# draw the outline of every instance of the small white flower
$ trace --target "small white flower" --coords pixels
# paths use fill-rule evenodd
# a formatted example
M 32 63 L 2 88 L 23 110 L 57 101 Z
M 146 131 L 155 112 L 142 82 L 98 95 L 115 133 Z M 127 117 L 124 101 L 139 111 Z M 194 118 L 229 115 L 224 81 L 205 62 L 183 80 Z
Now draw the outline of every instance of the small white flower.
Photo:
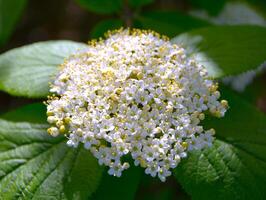
M 192 134 L 191 138 L 187 139 L 186 141 L 187 141 L 189 145 L 188 146 L 188 150 L 199 150 L 203 148 L 205 144 L 203 142 L 202 137 L 197 137 L 193 135 Z
M 167 169 L 163 167 L 159 169 L 158 172 L 158 176 L 161 181 L 164 182 L 166 181 L 166 177 L 170 176 L 171 174 L 171 172 Z
M 128 163 L 124 163 L 122 166 L 120 162 L 116 161 L 117 162 L 111 163 L 110 169 L 108 171 L 109 174 L 112 175 L 119 177 L 121 176 L 123 170 L 127 169 L 129 166 L 129 164 Z
M 145 170 L 145 173 L 148 174 L 149 174 L 153 177 L 155 177 L 156 176 L 159 169 L 159 167 L 156 163 L 152 162 L 151 162 Z
M 54 127 L 52 127 L 47 130 L 49 134 L 55 137 L 59 135 L 59 131 L 58 128 Z

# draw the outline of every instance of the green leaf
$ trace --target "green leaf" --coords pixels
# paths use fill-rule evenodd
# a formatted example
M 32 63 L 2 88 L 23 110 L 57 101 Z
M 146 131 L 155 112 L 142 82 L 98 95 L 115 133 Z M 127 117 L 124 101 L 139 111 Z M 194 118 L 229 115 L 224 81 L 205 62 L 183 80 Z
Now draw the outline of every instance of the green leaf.
M 48 95 L 49 89 L 48 82 L 51 81 L 51 76 L 55 74 L 57 70 L 57 66 L 63 63 L 64 59 L 71 55 L 79 49 L 87 48 L 85 44 L 75 42 L 67 41 L 51 41 L 47 42 L 41 42 L 25 46 L 11 50 L 1 55 L 0 56 L 0 90 L 7 92 L 12 95 L 20 96 L 33 97 L 44 97 Z
M 129 169 L 124 171 L 121 177 L 117 178 L 118 177 L 111 176 L 105 172 L 105 176 L 103 177 L 99 187 L 96 192 L 92 197 L 91 199 L 96 200 L 110 199 L 125 200 L 131 200 L 135 199 L 135 195 L 140 181 L 141 175 L 143 173 L 139 167 L 135 167 L 133 163 L 132 163 L 130 168 Z
M 154 0 L 128 0 L 129 5 L 134 8 L 140 7 L 150 4 L 154 2 Z
M 210 25 L 208 22 L 186 15 L 176 11 L 149 11 L 151 12 L 146 12 L 144 13 L 136 19 L 136 23 L 139 24 L 139 28 L 148 29 L 150 29 L 170 37 L 173 37 L 182 32 L 191 30 L 192 29 L 198 28 Z
M 3 114 L 0 117 L 3 119 L 14 122 L 26 122 L 37 123 L 41 123 L 45 122 L 47 118 L 46 115 L 46 106 L 42 103 L 34 103 L 32 104 L 26 105 L 16 109 Z
M 69 200 L 70 199 L 88 199 L 89 196 L 98 188 L 103 168 L 98 165 L 98 163 L 95 158 L 91 155 L 89 151 L 81 147 L 80 150 L 76 156 L 76 161 L 72 168 L 71 172 L 67 178 L 64 183 L 64 190 Z
M 14 29 L 14 28 L 26 5 L 27 1 L 28 0 L 0 0 L 0 46 L 4 44 L 9 38 Z
M 214 0 L 189 0 L 190 3 L 194 6 L 198 8 L 206 10 L 209 14 L 213 15 L 217 15 L 222 9 L 227 1 L 228 0 L 218 0 L 212 1 Z
M 190 195 L 191 194 L 193 199 L 226 199 L 230 200 L 241 199 L 266 199 L 266 193 L 266 116 L 261 113 L 254 107 L 228 89 L 224 89 L 222 93 L 229 102 L 230 108 L 228 112 L 224 118 L 218 120 L 213 119 L 209 119 L 206 124 L 207 128 L 214 127 L 217 133 L 217 139 L 213 147 L 205 150 L 203 152 L 195 151 L 190 154 L 187 159 L 181 162 L 175 173 L 176 177 Z
M 67 147 L 64 137 L 52 138 L 46 132 L 47 125 L 43 124 L 19 123 L 10 122 L 5 120 L 0 120 L 0 190 L 1 198 L 6 199 L 86 199 L 96 190 L 101 177 L 102 170 L 98 165 L 97 161 L 92 157 L 90 153 L 82 148 L 75 149 Z
M 75 1 L 81 5 L 79 6 L 81 6 L 86 9 L 92 12 L 98 13 L 101 14 L 110 14 L 119 12 L 122 9 L 123 5 L 123 0 L 77 0 Z
M 179 35 L 172 40 L 173 43 L 180 44 L 186 49 L 188 53 L 207 68 L 209 75 L 215 78 L 219 78 L 228 75 L 235 75 L 251 69 L 254 69 L 266 60 L 266 53 L 265 49 L 266 43 L 266 28 L 255 26 L 220 26 L 218 27 L 213 27 L 203 28 Z
M 106 19 L 108 20 L 104 20 L 95 25 L 95 26 L 92 30 L 90 34 L 91 38 L 96 38 L 103 37 L 105 33 L 109 30 L 112 30 L 121 28 L 123 25 L 123 21 L 119 19 Z

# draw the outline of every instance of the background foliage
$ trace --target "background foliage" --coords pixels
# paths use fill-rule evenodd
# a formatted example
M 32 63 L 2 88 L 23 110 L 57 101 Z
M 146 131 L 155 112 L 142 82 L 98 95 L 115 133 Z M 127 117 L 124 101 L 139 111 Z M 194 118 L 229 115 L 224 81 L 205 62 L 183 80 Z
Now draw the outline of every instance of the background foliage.
M 262 69 L 265 68 L 266 54 L 266 26 L 265 13 L 266 4 L 264 0 L 216 0 L 166 0 L 57 0 L 38 1 L 30 0 L 0 0 L 0 43 L 1 47 L 0 64 L 0 148 L 0 199 L 159 199 L 266 199 L 266 107 L 265 74 Z M 172 42 L 180 44 L 186 48 L 188 54 L 207 67 L 211 76 L 220 82 L 220 89 L 224 99 L 229 101 L 230 108 L 224 119 L 207 118 L 204 126 L 216 128 L 217 139 L 212 148 L 201 151 L 194 151 L 178 166 L 171 177 L 164 183 L 145 175 L 143 170 L 132 166 L 121 178 L 110 177 L 106 172 L 89 153 L 82 148 L 74 149 L 66 147 L 64 137 L 52 138 L 46 134 L 46 107 L 41 103 L 48 95 L 48 84 L 52 79 L 58 65 L 67 57 L 78 49 L 84 48 L 84 44 L 88 39 L 102 37 L 107 30 L 119 28 L 122 26 L 151 29 L 170 37 Z M 224 84 L 224 77 L 235 75 L 236 84 L 243 84 L 250 77 L 250 73 L 258 77 L 242 93 Z M 244 12 L 245 17 L 238 15 Z

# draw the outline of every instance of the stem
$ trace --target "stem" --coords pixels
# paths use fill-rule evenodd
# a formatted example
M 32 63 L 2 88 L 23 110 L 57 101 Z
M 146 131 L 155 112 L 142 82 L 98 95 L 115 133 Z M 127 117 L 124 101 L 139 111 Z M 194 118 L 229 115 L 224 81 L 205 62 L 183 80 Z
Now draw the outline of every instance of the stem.
M 125 0 L 124 3 L 123 12 L 122 10 L 122 15 L 121 17 L 124 22 L 127 28 L 128 27 L 132 27 L 132 24 L 133 14 L 129 6 L 128 1 L 129 0 Z

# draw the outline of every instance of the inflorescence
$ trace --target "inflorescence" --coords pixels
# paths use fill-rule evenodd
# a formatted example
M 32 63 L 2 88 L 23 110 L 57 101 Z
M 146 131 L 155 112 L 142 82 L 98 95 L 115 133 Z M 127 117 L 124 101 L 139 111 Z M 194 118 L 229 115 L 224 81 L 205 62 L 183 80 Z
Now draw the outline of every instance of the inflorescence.
M 220 95 L 217 84 L 209 78 L 206 69 L 191 58 L 187 57 L 183 48 L 175 44 L 171 44 L 166 37 L 162 37 L 155 32 L 123 29 L 110 33 L 106 40 L 94 41 L 89 44 L 87 49 L 79 52 L 66 60 L 62 65 L 59 72 L 51 86 L 51 92 L 55 95 L 48 97 L 47 108 L 48 122 L 53 125 L 47 130 L 53 137 L 63 133 L 68 138 L 67 145 L 77 148 L 80 142 L 97 158 L 100 165 L 104 164 L 109 167 L 108 174 L 120 177 L 123 170 L 129 168 L 129 163 L 124 161 L 125 155 L 131 155 L 135 164 L 145 168 L 145 173 L 154 177 L 158 176 L 163 182 L 171 174 L 171 170 L 177 166 L 182 158 L 186 157 L 188 151 L 201 149 L 212 145 L 215 131 L 213 129 L 204 130 L 200 123 L 204 119 L 206 112 L 218 117 L 223 117 L 228 107 L 226 100 L 218 101 Z

